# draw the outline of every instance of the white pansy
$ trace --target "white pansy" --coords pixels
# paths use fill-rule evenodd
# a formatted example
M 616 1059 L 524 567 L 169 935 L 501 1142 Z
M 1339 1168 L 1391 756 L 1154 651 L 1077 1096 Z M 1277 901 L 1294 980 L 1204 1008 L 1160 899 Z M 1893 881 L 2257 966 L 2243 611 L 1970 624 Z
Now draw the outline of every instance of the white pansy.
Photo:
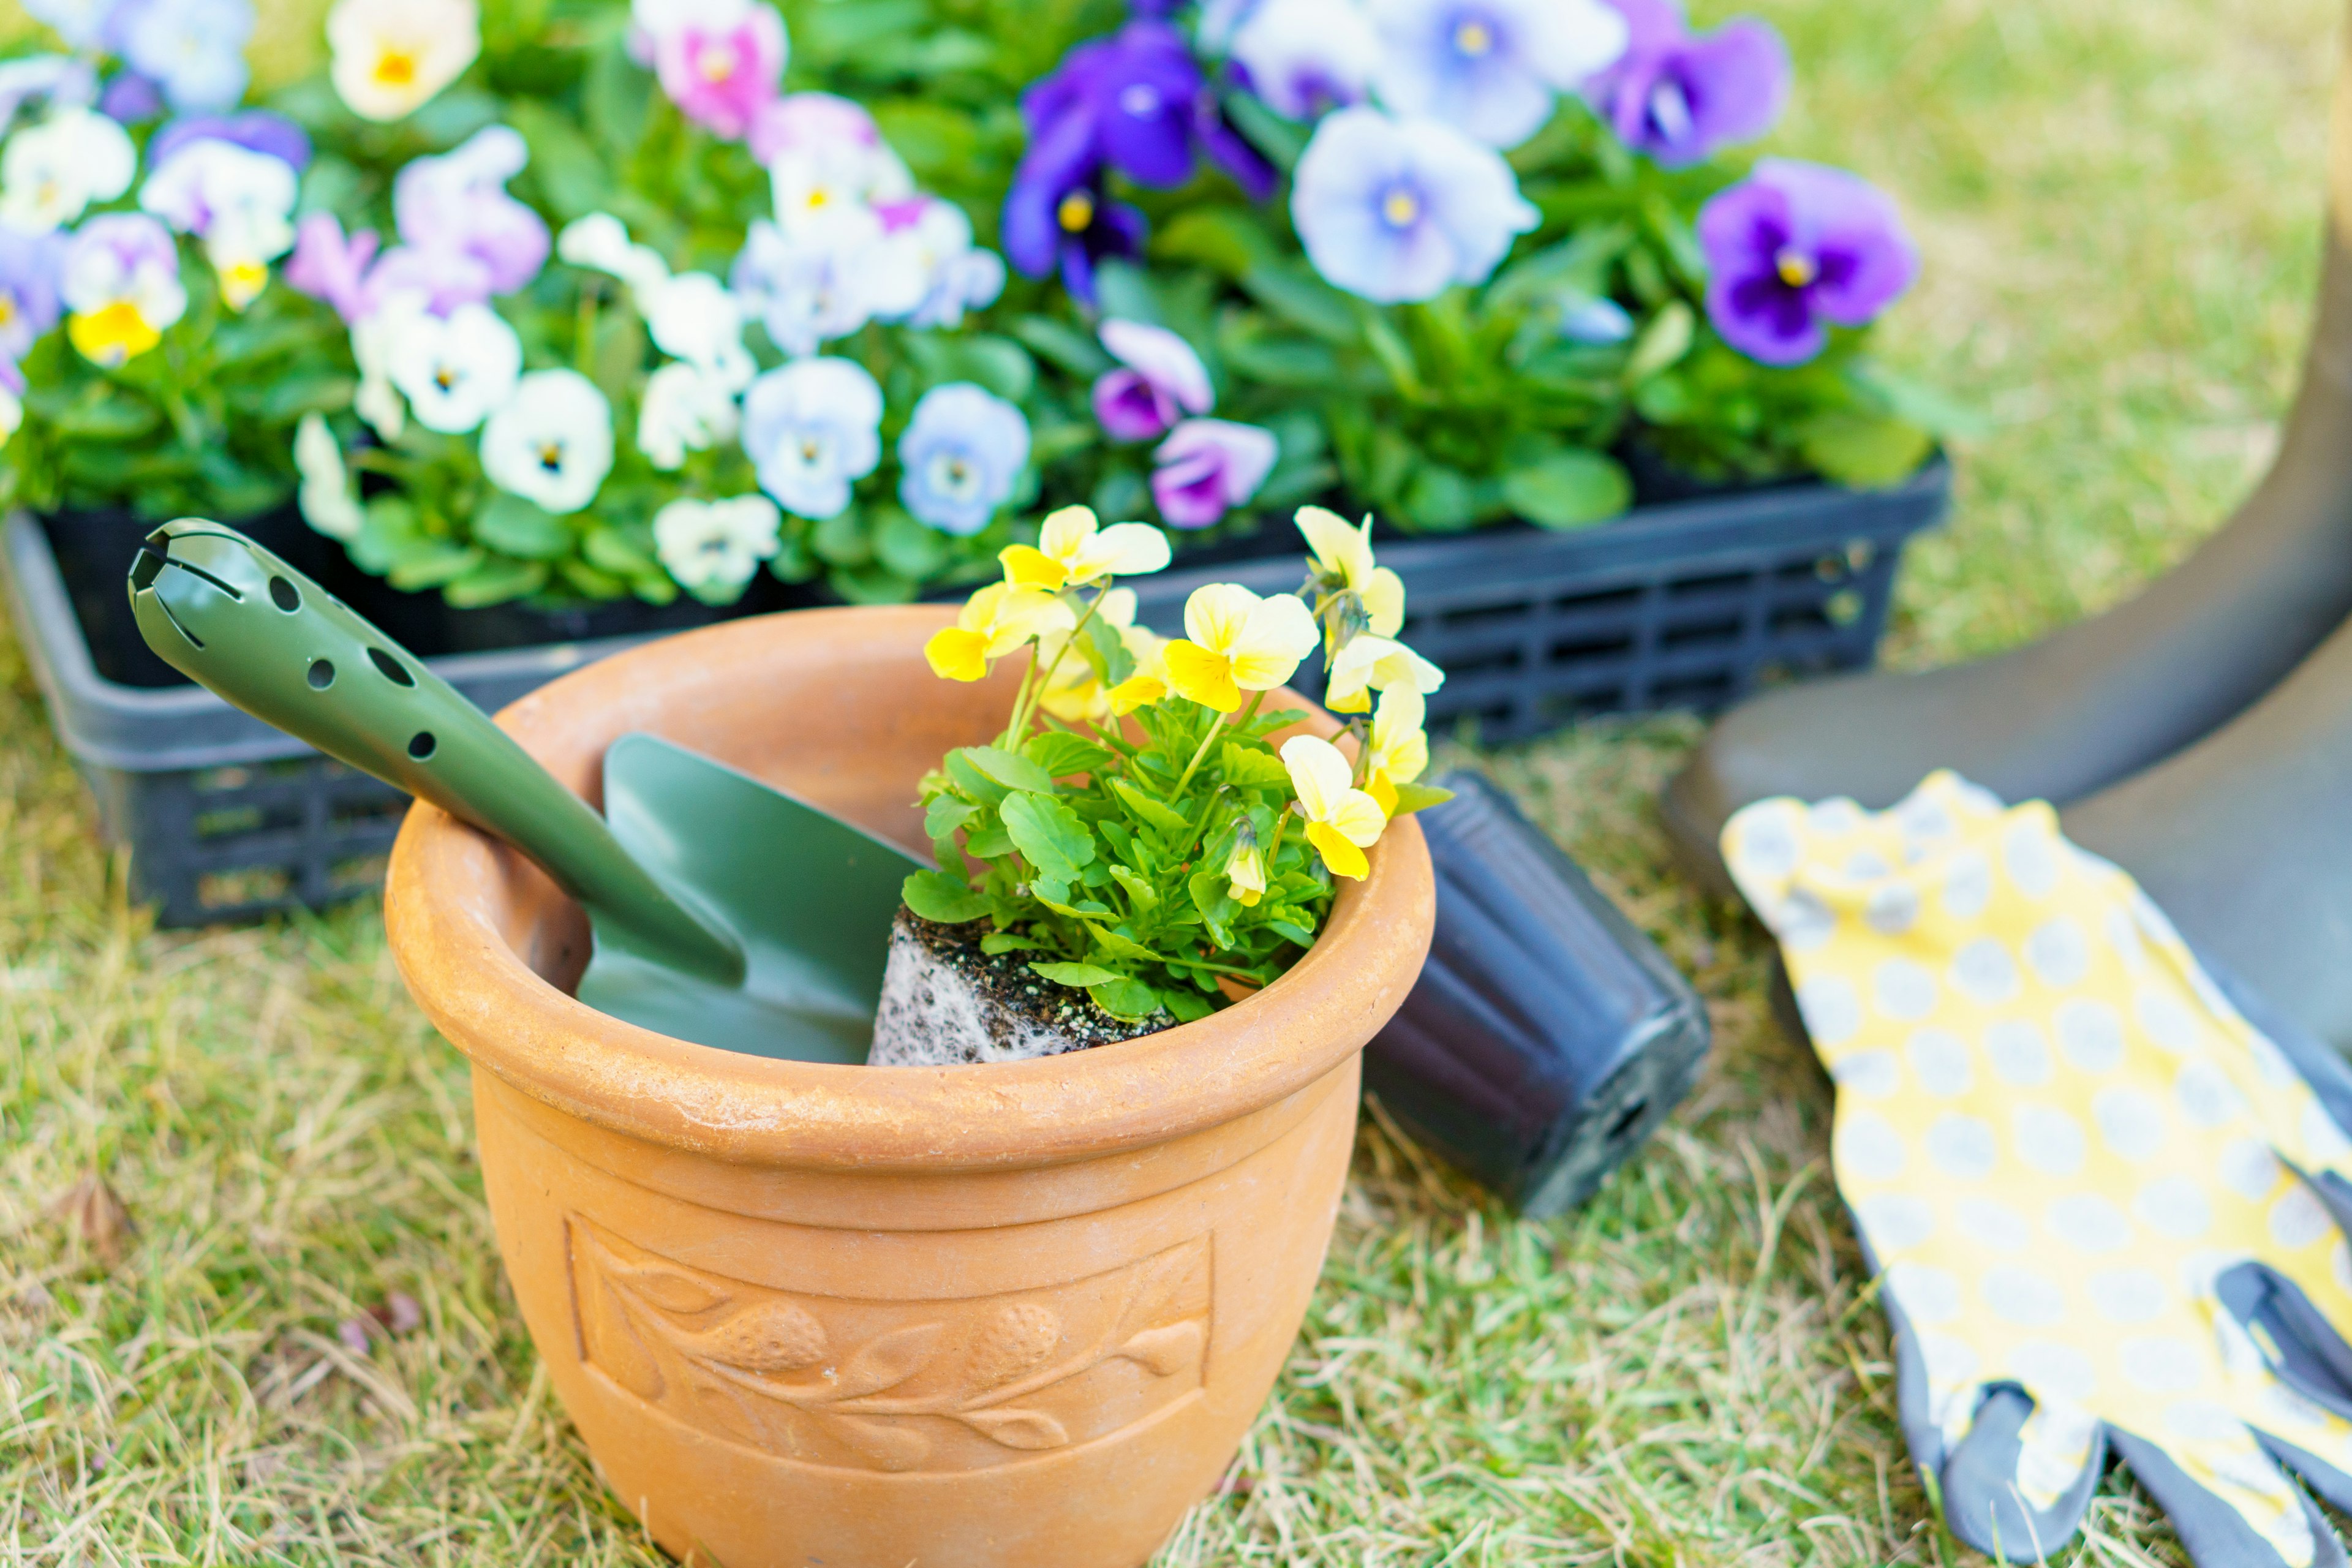
M 445 318 L 421 311 L 401 311 L 387 345 L 387 372 L 422 426 L 446 434 L 470 431 L 513 395 L 521 372 L 522 352 L 517 333 L 488 306 L 478 303 L 460 306 Z
M 136 153 L 127 133 L 114 120 L 78 105 L 58 108 L 46 120 L 15 132 L 0 153 L 0 223 L 30 234 L 47 234 L 78 220 L 89 205 L 114 200 L 128 189 L 136 170 Z
M 683 498 L 667 503 L 656 513 L 652 524 L 657 558 L 672 577 L 698 597 L 710 603 L 726 604 L 739 598 L 761 561 L 776 554 L 780 542 L 781 513 L 766 496 L 750 495 L 714 502 Z
M 796 357 L 814 353 L 824 342 L 857 331 L 873 316 L 870 291 L 875 274 L 873 253 L 882 239 L 879 221 L 867 209 L 816 230 L 792 236 L 767 219 L 754 220 L 730 273 L 730 285 L 745 310 L 761 321 L 772 343 L 786 354 Z
M 480 441 L 480 461 L 491 482 L 560 516 L 589 505 L 612 467 L 614 447 L 611 408 L 604 395 L 587 378 L 567 368 L 531 372 L 520 379 L 510 400 L 488 417 Z
M 905 164 L 887 143 L 845 135 L 811 139 L 781 151 L 769 164 L 775 220 L 789 232 L 798 235 L 820 230 L 877 204 L 904 200 L 915 194 L 915 184 Z
M 0 446 L 4 446 L 21 426 L 24 415 L 23 404 L 18 393 L 0 384 Z
M 697 366 L 708 376 L 734 392 L 749 384 L 758 368 L 743 342 L 744 317 L 740 303 L 713 274 L 695 270 L 672 276 L 653 288 L 637 290 L 635 297 L 653 342 L 664 352 Z
M 559 232 L 555 245 L 557 256 L 567 264 L 609 273 L 634 289 L 655 287 L 669 279 L 669 268 L 656 250 L 632 240 L 622 220 L 608 213 L 594 212 L 573 221 Z
M 300 480 L 297 503 L 306 521 L 317 531 L 347 542 L 359 536 L 365 516 L 352 486 L 338 441 L 321 415 L 314 411 L 304 416 L 298 426 L 292 452 Z
M 340 0 L 327 16 L 325 30 L 331 55 L 331 79 L 344 104 L 362 118 L 382 122 L 402 119 L 427 102 L 465 71 L 480 51 L 479 18 L 475 0 Z
M 298 181 L 294 168 L 281 159 L 217 139 L 205 138 L 174 152 L 141 186 L 140 206 L 176 230 L 198 236 L 218 277 L 225 301 L 240 311 L 268 285 L 268 263 L 291 248 L 296 236 L 291 216 L 296 203 Z
M 854 362 L 831 356 L 799 360 L 758 377 L 745 396 L 743 446 L 754 463 L 761 488 L 796 515 L 820 520 L 836 515 L 849 506 L 852 482 L 872 472 L 881 458 L 879 429 L 884 396 L 871 374 Z
M 389 302 L 352 325 L 350 336 L 354 361 L 361 378 L 353 397 L 353 410 L 386 442 L 397 439 L 405 426 L 406 406 L 390 375 L 389 360 L 398 324 L 422 307 L 400 308 L 399 302 Z
M 966 310 L 985 307 L 1000 295 L 1005 278 L 1003 262 L 992 252 L 974 247 L 970 219 L 955 203 L 924 195 L 878 209 L 879 234 L 868 242 L 860 265 L 868 307 L 876 316 L 920 327 L 959 326 Z
M 732 437 L 740 426 L 740 415 L 731 389 L 690 363 L 674 362 L 660 366 L 648 377 L 642 398 L 636 437 L 638 448 L 657 469 L 673 470 L 682 466 L 688 451 L 705 449 Z

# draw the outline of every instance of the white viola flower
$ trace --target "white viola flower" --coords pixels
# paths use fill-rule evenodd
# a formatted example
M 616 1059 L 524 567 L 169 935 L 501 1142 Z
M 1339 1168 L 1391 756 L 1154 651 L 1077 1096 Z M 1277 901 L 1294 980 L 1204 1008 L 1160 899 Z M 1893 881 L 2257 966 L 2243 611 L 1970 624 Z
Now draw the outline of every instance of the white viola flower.
M 638 447 L 655 468 L 667 471 L 683 467 L 688 451 L 706 449 L 735 437 L 740 422 L 733 390 L 692 363 L 679 361 L 662 365 L 649 375 L 642 396 L 636 437 Z
M 1325 280 L 1380 304 L 1431 300 L 1449 286 L 1482 284 L 1507 255 L 1517 235 L 1537 227 L 1540 215 L 1520 194 L 1510 164 L 1497 153 L 1441 121 L 1393 119 L 1361 104 L 1333 112 L 1318 124 L 1294 172 L 1290 214 L 1309 261 Z
M 0 222 L 28 234 L 47 234 L 77 221 L 90 205 L 119 198 L 129 187 L 136 169 L 136 154 L 127 132 L 114 120 L 81 106 L 67 105 L 53 111 L 46 120 L 16 132 L 0 153 Z
M 919 521 L 965 537 L 979 531 L 1012 496 L 1031 453 L 1031 431 L 1019 407 L 972 383 L 952 383 L 931 389 L 919 401 L 897 446 L 901 471 L 899 500 Z
M 744 319 L 742 305 L 714 275 L 698 270 L 673 275 L 655 288 L 637 291 L 635 297 L 655 345 L 674 358 L 689 363 L 733 393 L 749 384 L 758 368 L 743 342 Z
M 927 195 L 874 207 L 879 225 L 879 240 L 871 246 L 866 269 L 867 300 L 874 315 L 920 328 L 951 328 L 960 324 L 965 312 L 994 302 L 1006 279 L 1003 262 L 992 252 L 973 247 L 971 220 L 956 204 Z
M 680 498 L 667 503 L 656 512 L 652 524 L 657 559 L 673 578 L 697 597 L 710 604 L 730 604 L 738 599 L 762 561 L 774 556 L 780 548 L 781 514 L 773 501 L 760 494 L 711 501 Z
M 1332 109 L 1362 100 L 1381 58 L 1381 42 L 1369 16 L 1358 0 L 1262 0 L 1233 32 L 1229 52 L 1256 96 L 1279 114 L 1297 120 L 1311 120 Z
M 905 164 L 881 137 L 870 115 L 860 105 L 831 94 L 806 92 L 786 95 L 763 110 L 750 133 L 753 154 L 769 169 L 776 222 L 796 234 L 874 205 L 907 199 L 916 194 L 915 183 Z
M 632 240 L 624 223 L 611 213 L 596 212 L 574 220 L 559 232 L 555 244 L 557 257 L 568 264 L 607 273 L 635 290 L 656 288 L 670 278 L 669 268 L 660 255 L 650 247 Z
M 567 368 L 528 373 L 520 379 L 510 400 L 488 416 L 480 437 L 480 461 L 491 482 L 560 516 L 589 505 L 613 465 L 614 444 L 611 406 L 601 391 L 584 376 Z
M 0 446 L 4 446 L 23 424 L 24 405 L 18 392 L 5 385 L 0 385 Z
M 291 219 L 299 179 L 293 167 L 282 159 L 209 136 L 187 143 L 167 157 L 141 187 L 140 205 L 175 229 L 199 237 L 219 279 L 225 301 L 235 310 L 243 310 L 268 285 L 269 263 L 291 248 L 296 236 Z
M 1551 117 L 1559 96 L 1617 61 L 1631 37 L 1624 15 L 1603 0 L 1370 0 L 1370 14 L 1382 45 L 1373 80 L 1382 102 L 1398 115 L 1441 120 L 1488 146 L 1508 149 L 1528 139 Z
M 58 297 L 70 312 L 67 332 L 77 349 L 93 363 L 113 368 L 155 347 L 164 331 L 183 318 L 188 300 L 179 275 L 178 253 L 170 233 L 153 218 L 142 214 L 109 213 L 91 218 L 75 233 L 62 258 Z
M 758 377 L 746 394 L 743 408 L 743 447 L 754 463 L 761 488 L 793 513 L 817 521 L 837 515 L 850 504 L 853 482 L 873 472 L 881 456 L 879 428 L 884 405 L 881 389 L 871 374 L 854 361 L 826 356 L 800 359 Z
M 470 431 L 514 395 L 521 374 L 522 350 L 516 331 L 486 304 L 461 305 L 444 317 L 412 310 L 394 313 L 401 318 L 388 338 L 386 370 L 393 383 L 404 396 L 417 421 L 429 429 L 452 434 Z
M 353 410 L 386 442 L 396 440 L 405 426 L 406 406 L 390 374 L 391 346 L 402 322 L 424 308 L 415 296 L 401 296 L 396 301 L 388 301 L 351 326 L 350 341 L 360 380 L 353 396 Z
M 292 452 L 300 481 L 297 499 L 299 510 L 310 526 L 319 532 L 347 542 L 358 537 L 365 518 L 343 461 L 340 445 L 322 416 L 315 411 L 305 415 L 298 426 Z
M 799 357 L 814 353 L 824 342 L 857 331 L 873 317 L 868 290 L 874 273 L 871 252 L 880 240 L 880 226 L 869 209 L 860 208 L 856 216 L 797 236 L 787 235 L 779 226 L 765 219 L 753 220 L 730 273 L 730 283 L 745 310 L 761 321 L 773 344 L 787 355 Z
M 475 0 L 339 0 L 326 18 L 326 34 L 331 54 L 331 79 L 342 102 L 362 118 L 381 122 L 399 120 L 422 107 L 457 79 L 478 57 L 480 47 L 479 16 Z

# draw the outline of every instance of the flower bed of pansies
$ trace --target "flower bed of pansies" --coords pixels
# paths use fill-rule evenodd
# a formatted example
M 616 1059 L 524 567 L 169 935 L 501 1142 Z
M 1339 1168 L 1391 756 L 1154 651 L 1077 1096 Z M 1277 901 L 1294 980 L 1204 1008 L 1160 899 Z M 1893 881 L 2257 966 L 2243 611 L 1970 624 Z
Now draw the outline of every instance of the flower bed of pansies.
M 1057 503 L 1221 540 L 1313 500 L 1427 532 L 1522 518 L 1555 529 L 1601 522 L 1633 502 L 1632 455 L 1710 483 L 1814 473 L 1864 486 L 1900 479 L 1931 450 L 1941 405 L 1867 359 L 1867 325 L 1910 284 L 1917 260 L 1891 201 L 1843 171 L 1731 153 L 1777 119 L 1790 73 L 1778 37 L 1752 19 L 1694 34 L 1667 0 L 1212 0 L 1199 7 L 1013 0 L 338 0 L 321 74 L 248 102 L 249 0 L 31 0 L 64 49 L 0 64 L 0 473 L 16 505 L 243 518 L 287 498 L 368 572 L 457 605 L 740 599 L 761 571 L 856 601 L 885 601 L 982 576 Z

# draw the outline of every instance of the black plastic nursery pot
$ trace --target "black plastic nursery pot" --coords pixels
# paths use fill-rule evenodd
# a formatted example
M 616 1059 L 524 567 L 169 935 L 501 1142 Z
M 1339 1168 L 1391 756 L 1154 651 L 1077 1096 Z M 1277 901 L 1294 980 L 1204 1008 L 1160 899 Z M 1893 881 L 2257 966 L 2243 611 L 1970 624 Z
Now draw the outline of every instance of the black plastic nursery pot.
M 1526 740 L 1589 715 L 1676 709 L 1712 712 L 1775 680 L 1870 666 L 1885 630 L 1902 552 L 1913 536 L 1940 521 L 1950 506 L 1950 463 L 1940 455 L 1896 488 L 1862 492 L 1812 480 L 1643 505 L 1612 524 L 1559 533 L 1520 523 L 1448 536 L 1374 534 L 1379 560 L 1404 579 L 1409 611 L 1400 637 L 1447 672 L 1445 685 L 1428 700 L 1432 729 L 1471 724 L 1482 742 Z M 1184 599 L 1206 582 L 1236 581 L 1264 595 L 1299 587 L 1301 541 L 1286 521 L 1269 519 L 1252 539 L 1222 542 L 1198 555 L 1180 552 L 1173 570 L 1135 583 L 1140 620 L 1157 631 L 1181 636 Z M 1300 668 L 1301 684 L 1314 696 L 1312 664 Z
M 1482 741 L 1522 740 L 1589 714 L 1673 708 L 1713 710 L 1771 679 L 1868 666 L 1885 627 L 1902 548 L 1948 509 L 1951 471 L 1940 458 L 1896 489 L 1865 493 L 1811 482 L 1648 505 L 1607 526 L 1565 534 L 1523 527 L 1380 541 L 1380 558 L 1404 576 L 1412 612 L 1402 636 L 1449 672 L 1430 710 L 1433 726 L 1470 721 Z M 95 794 L 109 840 L 130 847 L 133 895 L 156 903 L 159 924 L 185 927 L 321 904 L 375 887 L 407 798 L 331 761 L 179 678 L 143 647 L 129 615 L 124 575 L 147 526 L 123 512 L 84 512 L 39 521 L 19 512 L 0 534 L 8 603 L 58 733 Z M 493 710 L 562 674 L 654 635 L 812 600 L 762 575 L 744 603 L 720 611 L 686 600 L 663 608 L 630 604 L 552 613 L 515 605 L 451 612 L 432 595 L 401 595 L 361 573 L 289 509 L 238 525 L 351 603 L 482 707 Z M 1145 623 L 1175 634 L 1188 594 L 1206 582 L 1238 581 L 1264 594 L 1298 587 L 1301 543 L 1285 519 L 1245 537 L 1181 554 L 1173 570 L 1136 583 Z

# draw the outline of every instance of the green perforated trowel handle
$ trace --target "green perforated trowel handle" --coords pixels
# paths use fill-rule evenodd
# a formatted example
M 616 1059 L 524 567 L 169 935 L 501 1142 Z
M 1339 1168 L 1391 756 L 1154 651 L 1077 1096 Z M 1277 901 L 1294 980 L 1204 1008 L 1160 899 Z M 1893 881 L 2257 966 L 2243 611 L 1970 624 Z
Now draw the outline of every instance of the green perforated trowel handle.
M 673 897 L 625 852 L 596 813 L 552 777 L 483 712 L 389 638 L 275 554 L 226 526 L 184 519 L 154 531 L 131 568 L 130 594 L 144 640 L 165 661 L 226 700 L 340 760 L 470 821 L 530 856 L 596 918 L 599 941 L 615 941 L 647 959 L 733 985 L 743 976 L 743 955 L 732 937 Z

